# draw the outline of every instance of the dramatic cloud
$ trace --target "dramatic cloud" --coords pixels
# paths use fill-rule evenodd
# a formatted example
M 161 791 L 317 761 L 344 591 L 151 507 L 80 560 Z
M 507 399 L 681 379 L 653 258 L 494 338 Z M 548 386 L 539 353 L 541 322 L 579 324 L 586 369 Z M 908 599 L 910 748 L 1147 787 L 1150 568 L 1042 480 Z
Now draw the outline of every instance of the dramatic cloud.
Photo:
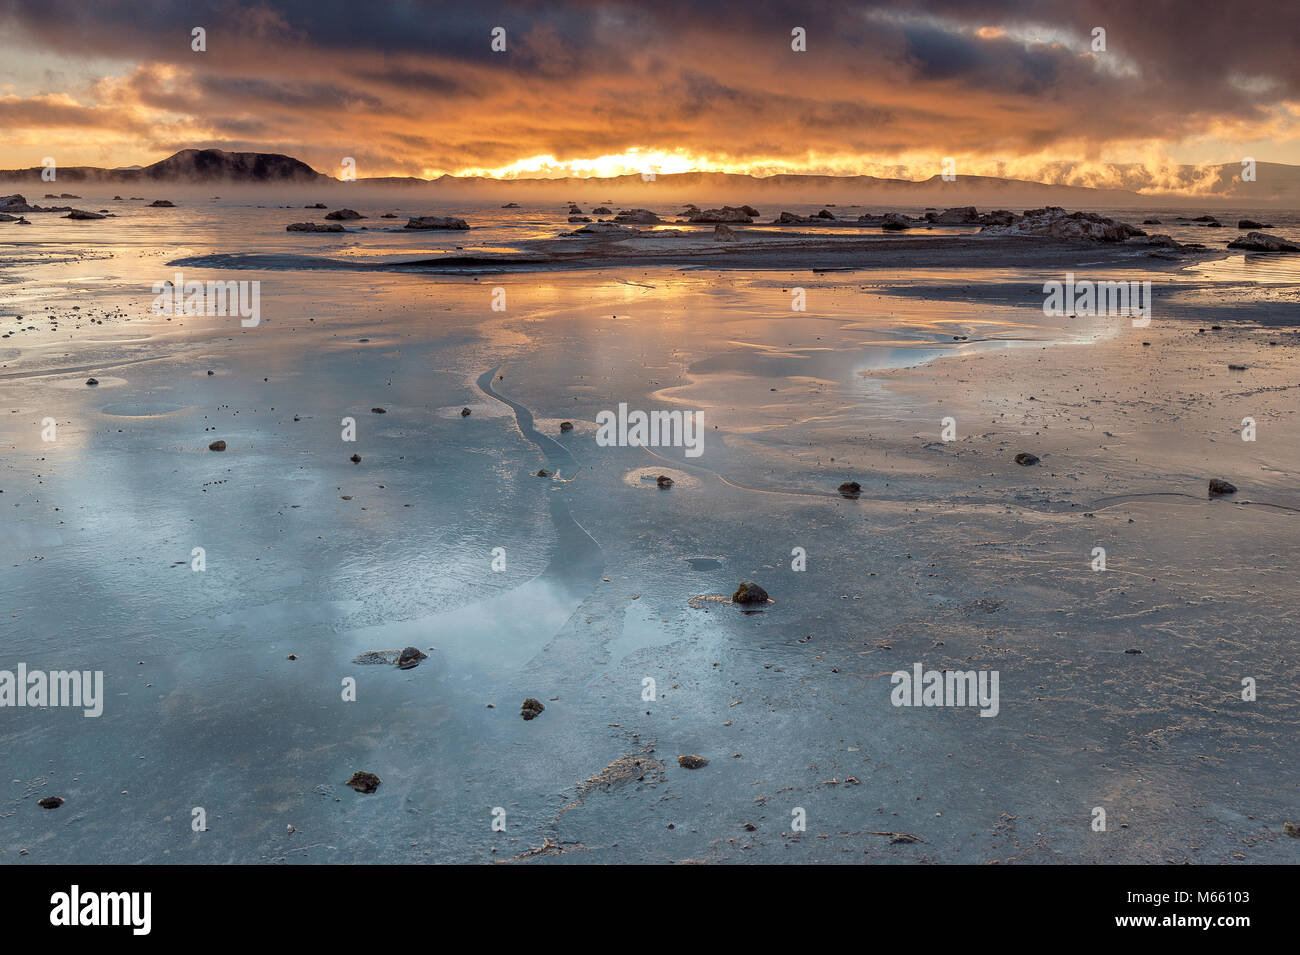
M 531 3 L 361 3 L 339 0 L 168 2 L 0 0 L 0 167 L 29 166 L 52 154 L 64 165 L 145 163 L 192 145 L 288 152 L 333 175 L 344 156 L 356 157 L 360 175 L 617 173 L 641 168 L 932 176 L 949 155 L 963 174 L 1009 175 L 1085 184 L 1106 179 L 1114 163 L 1141 163 L 1147 183 L 1178 182 L 1177 164 L 1300 160 L 1300 63 L 1294 54 L 1300 6 L 1179 2 L 957 2 L 875 4 L 699 2 L 689 4 Z M 490 48 L 494 27 L 506 29 L 506 53 Z M 206 29 L 206 52 L 190 49 L 194 27 Z M 791 50 L 791 31 L 806 30 L 807 52 Z

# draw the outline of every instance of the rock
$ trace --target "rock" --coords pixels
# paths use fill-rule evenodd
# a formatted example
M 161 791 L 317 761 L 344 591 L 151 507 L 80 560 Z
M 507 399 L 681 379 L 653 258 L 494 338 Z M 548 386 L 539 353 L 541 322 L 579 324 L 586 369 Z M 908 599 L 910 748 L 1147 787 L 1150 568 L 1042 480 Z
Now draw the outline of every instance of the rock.
M 569 215 L 579 216 L 583 214 L 582 209 L 575 204 L 570 206 L 569 211 Z
M 843 482 L 837 489 L 840 494 L 846 498 L 855 499 L 861 494 L 861 486 L 857 481 Z
M 371 413 L 378 414 L 386 414 L 386 409 L 379 407 L 375 407 L 371 409 Z
M 1247 370 L 1247 366 L 1243 365 L 1235 364 L 1228 364 L 1228 370 L 1243 371 Z
M 460 415 L 463 417 L 468 417 L 472 413 L 470 408 L 466 407 L 461 410 Z
M 753 217 L 745 211 L 748 207 L 741 208 L 725 206 L 720 209 L 712 209 L 694 212 L 689 216 L 688 221 L 694 223 L 752 223 Z
M 380 218 L 389 219 L 394 219 L 399 217 L 395 214 L 391 213 L 386 213 L 382 215 L 381 214 Z
M 545 708 L 543 704 L 538 700 L 534 698 L 526 698 L 521 707 L 521 717 L 526 721 L 531 721 L 541 714 Z
M 209 451 L 222 452 L 226 450 L 227 446 L 226 442 L 223 440 L 219 440 L 212 442 L 209 446 Z
M 1222 228 L 1222 223 L 1216 221 L 1206 222 L 1205 225 L 1208 228 Z
M 552 476 L 552 472 L 550 472 L 545 469 L 539 469 L 535 474 L 535 476 L 546 478 Z
M 94 220 L 108 218 L 103 214 L 82 210 L 74 209 L 62 218 L 78 220 Z
M 738 604 L 758 604 L 767 602 L 769 598 L 767 592 L 755 583 L 749 582 L 742 582 L 732 597 L 732 602 Z
M 23 196 L 18 194 L 0 197 L 0 212 L 14 213 L 17 214 L 39 211 L 38 207 L 35 207 L 28 204 Z
M 510 202 L 500 207 L 503 209 L 520 208 L 519 204 L 514 202 Z
M 418 666 L 420 661 L 429 658 L 427 654 L 412 646 L 409 646 L 400 651 L 397 661 L 397 665 L 399 669 L 407 670 Z
M 1272 227 L 1271 225 L 1259 222 L 1249 219 L 1240 219 L 1237 225 L 1238 230 L 1255 230 Z
M 1283 822 L 1283 832 L 1290 837 L 1295 838 L 1300 838 L 1300 826 L 1288 821 Z
M 708 765 L 709 761 L 705 758 L 695 755 L 678 755 L 677 760 L 680 767 L 691 770 L 701 768 Z
M 734 230 L 724 224 L 720 223 L 715 225 L 714 234 L 714 240 L 720 242 L 733 242 L 738 241 L 738 237 Z
M 91 377 L 84 383 L 88 386 L 97 386 L 99 383 L 97 379 Z
M 1270 252 L 1295 252 L 1300 251 L 1300 246 L 1282 239 L 1272 234 L 1256 231 L 1252 231 L 1226 244 L 1229 249 L 1239 249 L 1251 251 Z
M 168 200 L 160 199 L 149 204 L 150 207 L 158 207 L 163 208 L 170 207 L 174 207 L 174 203 Z
M 348 221 L 363 218 L 361 214 L 349 208 L 344 208 L 327 213 L 324 217 L 327 220 Z
M 880 228 L 885 231 L 901 231 L 910 229 L 911 225 L 905 217 L 896 213 L 887 213 L 882 218 L 880 224 Z
M 1042 209 L 1027 210 L 1023 218 L 1007 226 L 986 226 L 980 231 L 980 235 L 1038 236 L 1061 239 L 1084 239 L 1093 241 L 1120 242 L 1135 236 L 1146 236 L 1145 232 L 1124 222 L 1085 212 L 1067 213 L 1062 207 L 1046 207 Z
M 835 221 L 835 217 L 828 209 L 824 208 L 814 214 L 811 218 L 822 220 Z
M 1223 495 L 1232 494 L 1237 492 L 1236 486 L 1227 481 L 1219 479 L 1210 479 L 1209 484 L 1209 495 Z
M 587 216 L 572 215 L 568 217 L 567 221 L 570 223 L 588 223 L 592 221 L 591 217 Z
M 563 433 L 567 433 L 572 431 L 574 426 L 570 421 L 565 421 L 560 423 L 560 431 Z
M 1142 224 L 1147 225 L 1153 225 L 1162 224 L 1161 220 L 1153 218 L 1149 218 L 1143 220 Z
M 1142 650 L 1135 648 L 1125 649 L 1124 653 L 1130 655 L 1142 655 Z
M 435 230 L 468 230 L 469 226 L 464 219 L 456 217 L 424 216 L 410 217 L 404 228 L 410 229 Z
M 982 218 L 975 207 L 954 207 L 945 210 L 941 213 L 927 213 L 924 218 L 934 224 L 946 225 L 953 224 L 976 224 L 981 222 Z
M 614 218 L 614 223 L 651 224 L 660 224 L 663 220 L 655 213 L 646 209 L 633 209 L 631 210 L 621 210 Z
M 609 215 L 613 214 L 610 208 L 604 206 L 600 206 L 592 209 L 592 215 Z
M 773 222 L 773 224 L 809 224 L 813 221 L 811 217 L 795 214 L 784 210 Z
M 297 232 L 326 233 L 342 233 L 347 231 L 340 223 L 333 223 L 326 225 L 313 222 L 299 222 L 290 224 L 286 227 L 286 231 Z
M 361 462 L 362 458 L 359 454 L 354 453 L 349 459 L 352 463 L 356 464 Z
M 1027 467 L 1035 465 L 1039 463 L 1041 459 L 1037 456 L 1031 453 L 1025 452 L 1020 452 L 1015 455 L 1014 461 L 1019 465 Z
M 661 489 L 667 489 L 673 487 L 675 482 L 669 477 L 665 475 L 659 475 L 656 480 L 657 486 Z
M 319 203 L 306 206 L 303 208 L 310 209 L 323 209 L 327 208 L 326 204 L 317 202 Z
M 607 235 L 620 235 L 631 236 L 640 234 L 639 230 L 630 226 L 617 224 L 612 222 L 595 222 L 583 226 L 573 232 L 564 234 L 570 236 Z
M 373 794 L 383 781 L 376 775 L 368 772 L 358 771 L 345 783 L 357 792 L 364 794 Z
M 57 809 L 65 802 L 64 798 L 57 796 L 46 796 L 38 800 L 38 805 L 46 809 Z
M 980 216 L 980 223 L 984 225 L 997 225 L 1001 226 L 1010 225 L 1019 220 L 1020 216 L 1008 210 L 996 210 Z

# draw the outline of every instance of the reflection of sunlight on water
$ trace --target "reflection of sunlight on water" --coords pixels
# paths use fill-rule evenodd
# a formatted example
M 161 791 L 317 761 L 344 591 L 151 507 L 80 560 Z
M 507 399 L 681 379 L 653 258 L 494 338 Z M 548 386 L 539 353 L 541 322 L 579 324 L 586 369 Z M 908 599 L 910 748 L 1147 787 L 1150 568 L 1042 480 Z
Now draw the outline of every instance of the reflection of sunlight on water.
M 1225 259 L 1206 262 L 1192 266 L 1183 273 L 1185 277 L 1214 282 L 1243 281 L 1265 284 L 1300 284 L 1300 255 L 1288 253 L 1249 253 L 1229 256 Z

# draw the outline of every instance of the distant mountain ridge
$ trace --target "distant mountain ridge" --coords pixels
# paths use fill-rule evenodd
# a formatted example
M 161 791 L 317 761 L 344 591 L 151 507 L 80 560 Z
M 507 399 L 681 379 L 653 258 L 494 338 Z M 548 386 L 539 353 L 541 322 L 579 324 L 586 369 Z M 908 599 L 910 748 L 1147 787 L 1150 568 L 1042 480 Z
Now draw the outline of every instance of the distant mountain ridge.
M 147 166 L 110 169 L 90 166 L 61 166 L 56 168 L 57 182 L 147 183 L 151 182 L 196 183 L 230 182 L 235 183 L 318 183 L 330 179 L 299 160 L 282 154 L 249 152 L 229 152 L 218 149 L 184 149 L 165 159 Z M 0 170 L 0 180 L 18 182 L 41 181 L 43 166 L 16 170 Z
M 1241 164 L 1179 168 L 1187 181 L 1202 184 L 1188 193 L 1137 192 L 1137 188 L 1152 188 L 1141 167 L 1120 164 L 1110 167 L 1120 181 L 1135 183 L 1134 188 L 1102 188 L 983 176 L 960 176 L 950 183 L 937 176 L 919 181 L 862 176 L 783 174 L 765 177 L 716 172 L 661 174 L 649 181 L 638 174 L 604 178 L 498 179 L 446 175 L 430 180 L 413 177 L 374 177 L 345 182 L 319 172 L 297 158 L 277 153 L 231 152 L 219 149 L 184 149 L 152 165 L 114 168 L 71 166 L 57 168 L 58 183 L 147 183 L 256 185 L 260 184 L 452 191 L 522 197 L 527 193 L 551 201 L 564 200 L 673 203 L 678 199 L 707 196 L 710 201 L 767 197 L 814 202 L 875 201 L 943 205 L 1048 202 L 1120 207 L 1164 204 L 1189 200 L 1231 200 L 1245 205 L 1290 202 L 1300 205 L 1300 166 L 1259 162 L 1255 182 L 1241 182 Z M 42 183 L 42 166 L 0 171 L 0 182 Z

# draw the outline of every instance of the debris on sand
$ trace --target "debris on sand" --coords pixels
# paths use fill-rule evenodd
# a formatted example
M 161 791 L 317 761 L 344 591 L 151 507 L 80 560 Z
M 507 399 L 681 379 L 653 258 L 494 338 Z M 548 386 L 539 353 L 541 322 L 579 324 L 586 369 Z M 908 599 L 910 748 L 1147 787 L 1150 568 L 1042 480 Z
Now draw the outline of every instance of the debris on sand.
M 742 582 L 732 597 L 732 602 L 738 604 L 755 604 L 764 603 L 769 600 L 767 592 L 754 582 Z
M 209 450 L 218 452 L 225 451 L 227 447 L 225 440 L 218 440 L 213 442 L 209 446 Z
M 661 489 L 667 489 L 673 487 L 675 482 L 669 476 L 660 474 L 657 478 L 657 486 Z
M 526 698 L 521 707 L 521 717 L 526 721 L 531 721 L 541 714 L 545 708 L 543 704 L 538 700 L 534 698 Z
M 400 650 L 397 649 L 365 652 L 353 659 L 351 663 L 359 665 L 387 665 L 396 666 L 402 669 L 410 669 L 421 661 L 428 658 L 428 654 L 412 646 Z
M 709 761 L 705 758 L 695 755 L 679 755 L 677 759 L 679 766 L 686 769 L 697 769 L 708 765 Z
M 1037 456 L 1031 453 L 1025 452 L 1018 452 L 1013 460 L 1019 465 L 1027 467 L 1035 465 L 1039 463 L 1041 459 Z
M 65 802 L 64 798 L 57 796 L 47 796 L 38 800 L 38 805 L 46 809 L 57 809 Z
M 383 781 L 375 774 L 362 771 L 358 771 L 353 774 L 346 784 L 357 792 L 364 794 L 373 794 Z
M 460 415 L 463 417 L 467 417 L 471 415 L 471 408 L 466 407 L 461 410 Z
M 567 433 L 572 431 L 574 427 L 572 423 L 573 422 L 565 421 L 560 423 L 560 429 L 561 433 Z
M 844 498 L 855 499 L 861 494 L 861 485 L 855 481 L 841 483 L 837 489 Z
M 355 464 L 360 463 L 362 459 L 360 455 L 354 453 L 349 460 Z
M 1232 494 L 1238 492 L 1236 486 L 1227 481 L 1219 479 L 1210 479 L 1209 484 L 1209 495 L 1221 495 Z

